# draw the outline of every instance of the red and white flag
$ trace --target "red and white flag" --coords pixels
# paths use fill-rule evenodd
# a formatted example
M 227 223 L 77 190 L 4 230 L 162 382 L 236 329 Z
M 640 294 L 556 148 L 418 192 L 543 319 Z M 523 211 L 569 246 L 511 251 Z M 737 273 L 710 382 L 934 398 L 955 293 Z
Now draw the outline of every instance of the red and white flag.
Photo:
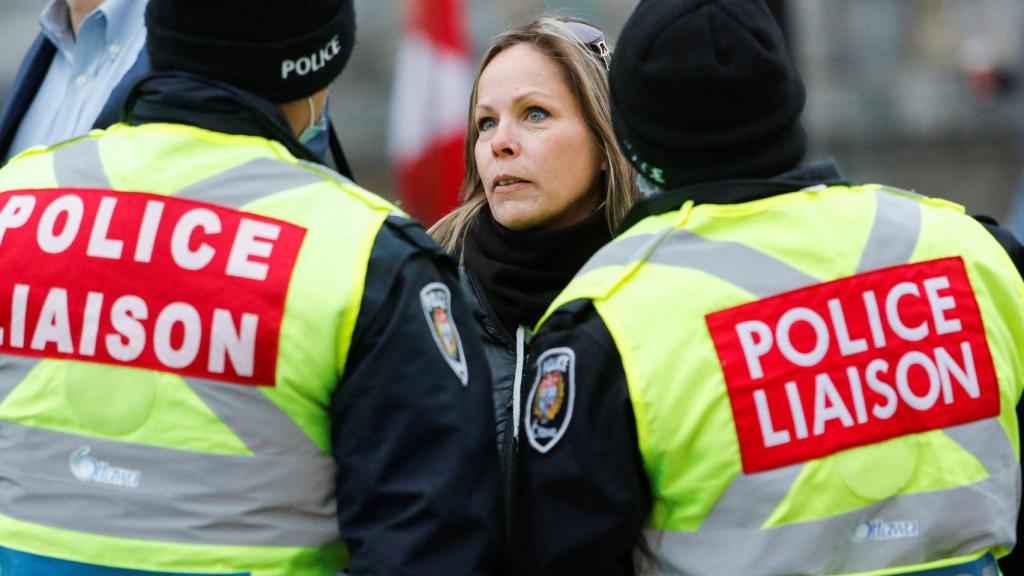
M 456 207 L 464 170 L 464 145 L 469 97 L 472 86 L 473 74 L 462 0 L 406 0 L 406 25 L 398 56 L 389 131 L 389 153 L 397 168 L 399 198 L 403 209 L 427 227 Z

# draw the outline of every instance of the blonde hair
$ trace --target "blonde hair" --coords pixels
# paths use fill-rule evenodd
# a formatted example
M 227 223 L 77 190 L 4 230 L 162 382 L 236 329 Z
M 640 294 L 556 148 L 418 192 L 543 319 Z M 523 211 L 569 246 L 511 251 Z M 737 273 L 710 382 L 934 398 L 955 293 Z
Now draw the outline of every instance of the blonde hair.
M 607 165 L 602 201 L 604 206 L 610 231 L 614 231 L 632 205 L 640 196 L 635 180 L 633 169 L 619 148 L 612 129 L 608 84 L 608 74 L 603 61 L 573 34 L 566 22 L 586 22 L 576 19 L 545 16 L 496 36 L 481 61 L 472 90 L 468 115 L 468 128 L 465 151 L 465 175 L 460 192 L 463 204 L 431 226 L 429 233 L 451 254 L 461 259 L 461 246 L 470 226 L 487 201 L 475 157 L 475 147 L 480 134 L 473 117 L 477 102 L 480 76 L 489 63 L 502 51 L 519 44 L 528 44 L 538 49 L 561 67 L 567 84 L 580 107 L 584 121 L 593 133 Z

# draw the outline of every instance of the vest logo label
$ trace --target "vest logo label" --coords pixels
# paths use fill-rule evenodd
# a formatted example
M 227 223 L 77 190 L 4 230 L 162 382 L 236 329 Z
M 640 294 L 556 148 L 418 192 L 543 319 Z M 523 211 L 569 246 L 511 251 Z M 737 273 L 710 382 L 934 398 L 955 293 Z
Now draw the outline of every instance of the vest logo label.
M 861 543 L 917 537 L 919 533 L 918 520 L 896 521 L 886 521 L 876 520 L 862 522 L 852 527 L 849 534 L 852 541 L 856 543 Z
M 788 292 L 707 315 L 706 319 L 723 371 L 738 436 L 744 473 L 755 473 L 826 456 L 846 449 L 876 443 L 908 434 L 938 429 L 996 416 L 1000 410 L 998 383 L 978 305 L 962 259 L 955 257 L 886 268 Z
M 559 441 L 567 429 L 572 416 L 575 393 L 574 367 L 575 361 L 574 352 L 569 348 L 562 347 L 547 350 L 537 359 L 536 366 L 537 376 L 527 398 L 527 411 L 526 433 L 530 445 L 540 453 L 546 453 Z
M 312 54 L 306 55 L 299 58 L 286 60 L 282 61 L 281 70 L 281 78 L 286 81 L 292 72 L 300 76 L 306 76 L 312 72 L 316 72 L 322 69 L 327 63 L 331 61 L 341 53 L 341 46 L 339 38 L 336 34 L 327 44 Z
M 0 353 L 79 360 L 144 368 L 240 384 L 273 386 L 275 382 L 279 333 L 285 298 L 305 230 L 288 223 L 206 203 L 144 193 L 70 189 L 43 189 L 0 193 Z
M 91 447 L 85 446 L 75 450 L 70 457 L 69 462 L 70 469 L 75 478 L 83 482 L 92 482 L 126 488 L 136 488 L 141 484 L 142 473 L 138 471 L 112 466 L 109 462 L 98 460 L 90 455 Z
M 420 294 L 421 305 L 431 334 L 442 356 L 465 387 L 468 383 L 468 367 L 464 352 L 463 345 L 451 313 L 451 294 L 449 288 L 441 282 L 434 282 L 422 287 Z

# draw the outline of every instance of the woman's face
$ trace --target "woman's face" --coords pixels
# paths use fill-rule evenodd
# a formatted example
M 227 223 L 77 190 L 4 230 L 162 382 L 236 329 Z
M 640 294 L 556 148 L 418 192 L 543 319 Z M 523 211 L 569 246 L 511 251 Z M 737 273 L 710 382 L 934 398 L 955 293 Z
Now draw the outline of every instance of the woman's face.
M 528 44 L 519 44 L 500 52 L 486 67 L 479 78 L 475 122 L 480 134 L 475 145 L 475 158 L 490 209 L 496 221 L 507 228 L 516 230 L 565 227 L 582 221 L 597 210 L 601 170 L 606 169 L 598 143 L 586 124 L 579 106 L 564 78 L 559 66 L 538 49 Z

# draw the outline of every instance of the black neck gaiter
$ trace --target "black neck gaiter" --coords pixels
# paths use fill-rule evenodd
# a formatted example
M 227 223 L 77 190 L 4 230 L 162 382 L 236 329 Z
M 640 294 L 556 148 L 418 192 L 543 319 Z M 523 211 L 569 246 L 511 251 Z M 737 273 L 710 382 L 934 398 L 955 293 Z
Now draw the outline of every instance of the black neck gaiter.
M 494 220 L 489 208 L 485 205 L 466 235 L 463 255 L 465 267 L 476 277 L 500 323 L 512 334 L 519 325 L 533 327 L 554 299 L 575 274 L 596 251 L 612 239 L 604 210 L 600 210 L 580 223 L 560 229 L 516 231 L 508 229 Z

